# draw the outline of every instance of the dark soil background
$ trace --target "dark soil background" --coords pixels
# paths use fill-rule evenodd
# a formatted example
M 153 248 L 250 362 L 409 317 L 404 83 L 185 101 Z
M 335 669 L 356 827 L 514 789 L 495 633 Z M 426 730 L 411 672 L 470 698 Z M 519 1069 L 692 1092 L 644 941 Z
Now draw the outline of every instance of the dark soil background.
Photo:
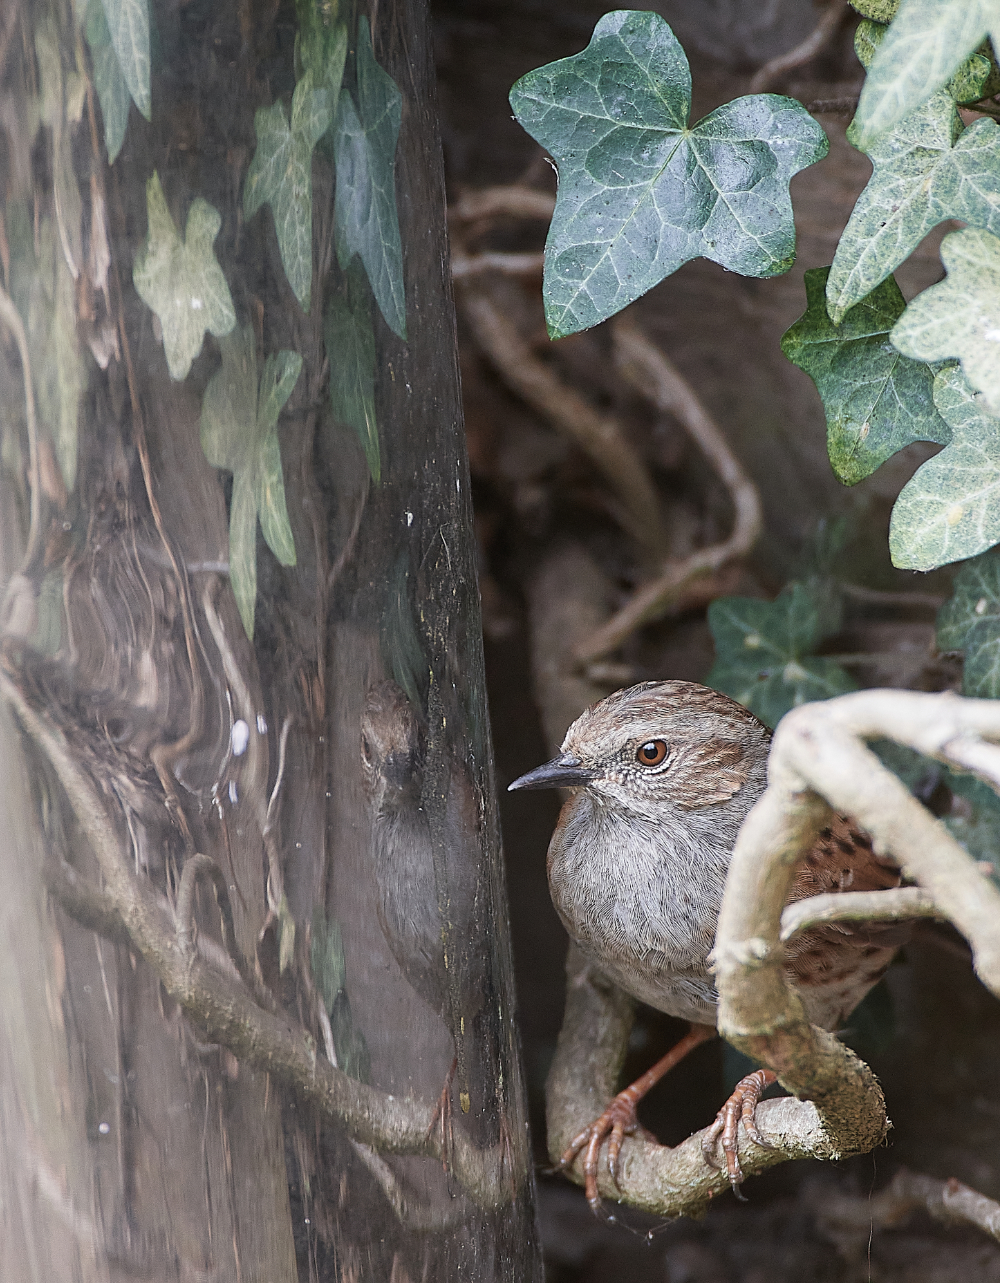
M 840 1165 L 790 1164 L 747 1184 L 748 1206 L 724 1196 L 703 1221 L 659 1225 L 623 1209 L 619 1225 L 596 1222 L 576 1189 L 560 1178 L 538 1177 L 548 1277 L 556 1283 L 624 1278 L 672 1283 L 779 1283 L 808 1280 L 1000 1280 L 1000 1244 L 912 1216 L 893 1229 L 868 1228 L 863 1207 L 900 1165 L 944 1179 L 952 1175 L 993 1197 L 1000 1196 L 996 1138 L 1000 1119 L 1000 1008 L 975 979 L 962 941 L 929 927 L 904 951 L 878 998 L 857 1021 L 852 1040 L 881 1078 L 894 1126 L 885 1150 Z M 948 594 L 948 574 L 920 578 L 891 570 L 885 545 L 891 500 L 929 450 L 911 446 L 852 491 L 840 486 L 827 463 L 822 409 L 813 385 L 779 351 L 779 336 L 804 311 L 803 269 L 827 264 L 871 166 L 844 141 L 847 114 L 819 116 L 831 137 L 830 156 L 791 183 L 799 232 L 797 267 L 769 282 L 741 278 L 701 259 L 688 264 L 635 305 L 641 323 L 695 387 L 761 490 L 766 533 L 730 591 L 769 598 L 814 558 L 832 529 L 837 530 L 836 575 L 866 588 Z M 526 585 L 548 549 L 565 540 L 583 545 L 624 593 L 639 573 L 635 551 L 615 523 L 590 465 L 506 387 L 465 326 L 459 308 L 465 411 L 476 500 L 494 734 L 500 787 L 549 756 L 533 693 Z M 555 182 L 536 145 L 513 121 L 506 94 L 526 70 L 582 50 L 605 7 L 590 0 L 437 0 L 432 6 L 450 200 L 475 189 L 518 181 L 551 192 Z M 538 1162 L 544 1166 L 544 1082 L 562 1015 L 565 936 L 549 901 L 543 857 L 559 805 L 554 794 L 502 795 L 505 846 L 519 991 L 519 1013 Z M 707 542 L 729 527 L 724 498 L 677 424 L 640 406 L 618 386 L 606 335 L 599 330 L 561 342 L 548 357 L 568 381 L 600 406 L 619 409 L 654 468 L 672 536 L 681 547 Z M 744 93 L 757 66 L 803 39 L 821 12 L 806 0 L 673 0 L 655 7 L 673 26 L 692 62 L 695 118 Z M 835 649 L 880 653 L 858 677 L 863 684 L 938 687 L 949 679 L 929 665 L 934 615 L 926 610 L 853 605 Z M 720 1106 L 728 1073 L 719 1044 L 702 1046 L 643 1106 L 644 1120 L 669 1144 L 706 1125 Z M 647 629 L 624 648 L 624 678 L 705 678 L 714 657 L 703 610 Z M 771 87 L 808 103 L 856 95 L 862 75 L 852 50 L 853 21 L 848 16 L 824 53 Z M 629 1068 L 641 1073 L 684 1030 L 680 1024 L 647 1010 L 636 1025 Z M 523 334 L 545 347 L 538 280 L 497 285 Z M 940 277 L 940 227 L 896 275 L 907 298 Z M 488 233 L 489 249 L 540 249 L 540 225 L 507 223 Z M 854 1196 L 863 1224 L 847 1231 L 830 1210 L 842 1195 Z

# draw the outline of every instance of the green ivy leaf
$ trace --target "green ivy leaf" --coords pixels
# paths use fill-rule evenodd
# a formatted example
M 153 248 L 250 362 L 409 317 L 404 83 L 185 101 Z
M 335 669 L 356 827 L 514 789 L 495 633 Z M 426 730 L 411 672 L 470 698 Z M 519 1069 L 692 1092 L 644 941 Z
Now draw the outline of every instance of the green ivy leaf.
M 977 698 L 1000 698 L 1000 550 L 991 550 L 964 563 L 954 577 L 952 597 L 938 611 L 936 645 L 941 652 L 964 652 L 962 694 Z
M 406 339 L 406 322 L 402 252 L 395 193 L 394 160 L 401 119 L 402 97 L 394 82 L 377 63 L 372 50 L 368 18 L 360 18 L 357 31 L 357 106 L 345 85 L 341 90 L 334 127 L 334 151 L 336 172 L 335 221 L 338 261 L 344 270 L 354 254 L 361 256 L 373 293 L 386 324 L 401 338 Z
M 549 333 L 553 339 L 593 326 L 611 316 L 691 259 L 701 255 L 745 276 L 768 277 L 788 271 L 794 259 L 794 227 L 787 183 L 796 172 L 826 156 L 827 136 L 800 104 L 776 95 L 753 95 L 723 105 L 689 129 L 691 75 L 684 52 L 667 24 L 655 13 L 620 11 L 602 17 L 586 50 L 526 74 L 511 89 L 510 100 L 518 121 L 556 160 L 560 171 L 557 202 L 547 241 L 543 292 Z
M 313 148 L 330 124 L 331 114 L 328 90 L 313 88 L 313 73 L 308 70 L 296 86 L 292 100 L 290 123 L 280 102 L 257 111 L 255 118 L 257 147 L 244 184 L 244 215 L 249 220 L 265 201 L 271 205 L 282 261 L 289 284 L 304 310 L 308 312 L 311 299 L 312 265 L 312 204 L 311 173 Z
M 140 297 L 158 316 L 162 330 L 165 355 L 172 379 L 184 380 L 200 350 L 206 329 L 218 338 L 230 332 L 235 324 L 235 314 L 229 288 L 212 247 L 222 221 L 217 210 L 201 198 L 194 199 L 188 214 L 184 240 L 179 237 L 164 196 L 156 170 L 147 183 L 148 234 L 134 261 L 133 282 Z
M 347 269 L 343 288 L 331 294 L 325 318 L 325 345 L 330 367 L 330 397 L 334 419 L 352 428 L 364 450 L 372 480 L 378 484 L 381 474 L 380 445 L 374 398 L 375 341 L 372 317 L 372 296 L 364 272 L 355 261 Z
M 1000 413 L 1000 240 L 986 231 L 968 229 L 947 235 L 941 243 L 941 258 L 947 272 L 947 279 L 927 289 L 911 302 L 891 333 L 892 342 L 904 355 L 931 361 L 958 358 L 969 381 L 985 395 L 988 406 L 994 413 Z
M 987 34 L 996 42 L 1000 32 L 1000 0 L 902 0 L 898 11 L 870 65 L 855 120 L 856 144 L 866 150 L 876 139 L 890 130 L 948 82 L 968 57 L 978 48 Z
M 836 250 L 827 289 L 830 314 L 835 323 L 909 256 L 926 234 L 939 223 L 952 218 L 1000 233 L 1000 127 L 992 120 L 982 118 L 964 130 L 953 97 L 943 89 L 902 121 L 889 135 L 859 148 L 869 154 L 875 171 L 858 200 Z M 853 124 L 848 131 L 849 141 L 857 142 Z
M 905 358 L 889 342 L 889 332 L 905 309 L 904 299 L 892 276 L 847 312 L 840 326 L 832 324 L 826 308 L 827 268 L 806 270 L 807 311 L 785 334 L 780 343 L 786 356 L 813 378 L 826 410 L 829 459 L 839 479 L 850 486 L 862 480 L 902 447 L 919 440 L 948 443 L 951 433 L 932 402 L 935 371 L 929 364 Z
M 287 349 L 267 358 L 258 384 L 256 344 L 252 325 L 235 328 L 231 335 L 219 341 L 223 364 L 209 382 L 202 402 L 201 445 L 210 464 L 234 473 L 230 517 L 230 579 L 247 635 L 253 637 L 256 594 L 256 527 L 259 518 L 264 538 L 282 565 L 295 565 L 296 551 L 287 512 L 276 422 L 299 377 L 303 358 Z
M 981 553 L 1000 541 L 1000 419 L 990 414 L 982 395 L 977 393 L 957 366 L 950 366 L 936 375 L 933 400 L 952 433 L 951 441 L 940 453 L 921 466 L 900 493 L 893 510 L 890 524 L 889 545 L 893 563 L 900 568 L 927 570 Z
M 112 45 L 102 0 L 91 0 L 86 15 L 85 35 L 91 54 L 95 87 L 99 100 L 104 123 L 106 149 L 109 164 L 113 163 L 121 148 L 126 130 L 131 97 L 117 56 Z
M 102 0 L 104 11 L 112 45 L 117 58 L 124 81 L 135 104 L 145 118 L 151 121 L 150 62 L 150 32 L 148 0 Z
M 709 607 L 708 621 L 716 646 L 716 661 L 705 683 L 733 697 L 773 728 L 788 710 L 805 702 L 825 699 L 857 689 L 851 677 L 833 660 L 814 656 L 815 648 L 839 627 L 839 605 L 820 584 L 790 583 L 774 602 L 738 597 L 717 598 Z

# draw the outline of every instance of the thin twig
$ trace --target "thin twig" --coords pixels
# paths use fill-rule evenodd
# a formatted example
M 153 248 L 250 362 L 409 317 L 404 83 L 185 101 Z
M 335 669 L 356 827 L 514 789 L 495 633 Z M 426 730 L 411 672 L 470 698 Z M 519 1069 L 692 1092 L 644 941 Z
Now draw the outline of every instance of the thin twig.
M 190 954 L 193 948 L 194 906 L 194 894 L 198 881 L 205 876 L 212 881 L 219 906 L 222 925 L 223 942 L 227 951 L 245 982 L 245 965 L 239 952 L 231 904 L 224 874 L 215 860 L 203 853 L 196 853 L 185 860 L 178 889 L 175 913 L 177 944 L 182 953 Z
M 832 115 L 851 116 L 856 112 L 859 101 L 859 95 L 855 94 L 834 99 L 812 100 L 803 104 L 808 112 L 813 115 Z
M 727 539 L 697 551 L 681 561 L 669 563 L 659 577 L 638 589 L 619 612 L 575 648 L 576 663 L 586 665 L 615 649 L 642 624 L 660 617 L 668 604 L 696 579 L 717 572 L 727 563 L 748 553 L 762 529 L 762 510 L 758 490 L 733 453 L 721 429 L 710 416 L 691 387 L 659 349 L 644 334 L 628 313 L 613 322 L 616 362 L 625 377 L 660 409 L 675 416 L 711 463 L 729 493 L 735 514 L 732 532 Z
M 544 267 L 544 255 L 541 251 L 519 253 L 485 252 L 468 255 L 457 254 L 452 260 L 452 275 L 455 281 L 492 271 L 511 276 L 540 276 Z
M 829 0 L 827 7 L 813 31 L 798 45 L 786 52 L 771 59 L 760 67 L 751 80 L 749 90 L 751 94 L 764 93 L 786 72 L 807 63 L 817 56 L 833 37 L 839 27 L 848 7 L 846 0 Z
M 460 251 L 453 252 L 453 263 L 458 263 L 461 282 L 458 297 L 463 313 L 481 347 L 510 387 L 590 457 L 604 475 L 622 508 L 622 523 L 636 540 L 654 554 L 660 557 L 667 542 L 658 499 L 648 468 L 615 418 L 599 412 L 536 356 L 492 296 L 488 282 L 479 277 L 461 277 L 463 257 Z
M 840 589 L 844 596 L 862 603 L 890 607 L 916 607 L 936 612 L 947 598 L 942 595 L 914 591 L 898 590 L 883 590 L 855 584 L 841 583 Z
M 897 1172 L 888 1186 L 873 1195 L 856 1196 L 827 1189 L 815 1191 L 816 1217 L 821 1232 L 836 1243 L 841 1251 L 850 1256 L 863 1252 L 874 1228 L 896 1228 L 905 1222 L 914 1211 L 925 1211 L 938 1221 L 948 1224 L 971 1224 L 1000 1240 L 1000 1204 L 954 1179 L 942 1180 L 903 1168 Z
M 520 185 L 508 185 L 469 191 L 448 208 L 448 221 L 453 224 L 457 222 L 469 223 L 499 216 L 545 220 L 551 219 L 555 206 L 555 196 Z
M 906 887 L 881 891 L 832 893 L 819 895 L 800 900 L 786 906 L 781 915 L 780 940 L 786 942 L 798 933 L 831 922 L 854 921 L 905 921 L 919 916 L 926 917 L 940 916 L 940 912 L 931 897 L 919 887 Z

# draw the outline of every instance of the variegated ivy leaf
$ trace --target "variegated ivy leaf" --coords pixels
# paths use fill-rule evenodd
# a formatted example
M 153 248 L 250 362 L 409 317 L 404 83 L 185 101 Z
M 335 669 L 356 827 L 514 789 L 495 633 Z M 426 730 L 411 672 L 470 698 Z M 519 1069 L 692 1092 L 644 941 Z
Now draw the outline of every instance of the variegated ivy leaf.
M 407 337 L 402 252 L 396 202 L 394 167 L 403 101 L 398 87 L 375 60 L 367 17 L 360 18 L 357 31 L 357 103 L 345 85 L 341 90 L 334 127 L 334 151 L 336 172 L 335 225 L 338 260 L 344 270 L 354 255 L 360 256 L 385 323 L 401 338 Z
M 305 311 L 310 309 L 312 276 L 312 151 L 331 122 L 330 98 L 326 88 L 314 88 L 313 72 L 307 71 L 297 84 L 292 99 L 290 121 L 280 101 L 259 110 L 255 117 L 257 147 L 244 184 L 244 215 L 249 220 L 265 202 L 271 205 L 282 262 L 291 288 Z
M 962 692 L 968 697 L 1000 699 L 1000 550 L 995 548 L 964 563 L 953 580 L 953 595 L 938 611 L 936 645 L 941 652 L 961 651 L 964 655 Z
M 1000 419 L 990 413 L 982 394 L 976 392 L 958 366 L 949 366 L 936 376 L 933 397 L 939 412 L 951 430 L 951 440 L 939 454 L 922 465 L 900 493 L 893 510 L 890 525 L 889 545 L 893 563 L 898 567 L 925 571 L 977 555 L 1000 542 Z
M 165 355 L 172 379 L 184 380 L 196 355 L 200 352 L 206 329 L 218 338 L 229 333 L 235 324 L 235 313 L 228 285 L 212 248 L 222 222 L 219 213 L 200 197 L 190 207 L 183 241 L 179 235 L 168 208 L 156 171 L 147 183 L 148 234 L 145 242 L 137 254 L 133 268 L 133 281 L 140 297 L 158 316 L 162 330 Z
M 940 251 L 948 278 L 924 291 L 911 302 L 891 332 L 892 343 L 905 355 L 932 362 L 957 357 L 970 383 L 984 394 L 990 411 L 1000 415 L 1000 239 L 986 231 L 968 229 L 945 236 Z
M 258 518 L 266 541 L 282 565 L 295 565 L 296 550 L 287 512 L 277 427 L 278 418 L 298 379 L 303 359 L 295 352 L 285 350 L 267 358 L 259 382 L 255 338 L 252 325 L 237 327 L 220 342 L 222 365 L 209 382 L 202 402 L 201 439 L 205 455 L 211 465 L 233 472 L 233 482 L 230 517 L 230 578 L 247 636 L 253 638 L 257 579 L 256 558 L 256 531 Z
M 954 85 L 938 92 L 900 122 L 889 135 L 862 145 L 854 123 L 848 130 L 848 139 L 871 157 L 874 172 L 857 202 L 837 248 L 828 282 L 827 299 L 831 317 L 837 325 L 847 311 L 868 294 L 903 262 L 932 228 L 949 218 L 1000 233 L 1000 126 L 984 117 L 965 130 L 957 110 Z M 979 80 L 985 79 L 990 64 L 980 57 Z M 873 24 L 861 24 L 859 36 Z
M 945 85 L 988 34 L 996 43 L 1000 37 L 1000 0 L 903 0 L 868 70 L 855 122 L 856 143 L 866 150 L 873 141 L 890 130 Z

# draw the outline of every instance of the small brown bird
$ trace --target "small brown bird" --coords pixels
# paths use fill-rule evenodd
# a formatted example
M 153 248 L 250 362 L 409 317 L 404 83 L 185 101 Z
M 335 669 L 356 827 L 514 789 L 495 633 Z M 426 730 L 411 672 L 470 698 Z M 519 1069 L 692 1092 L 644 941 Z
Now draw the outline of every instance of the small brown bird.
M 575 791 L 563 807 L 548 850 L 548 878 L 554 905 L 575 943 L 623 990 L 663 1012 L 691 1022 L 691 1032 L 645 1075 L 617 1096 L 605 1112 L 572 1142 L 559 1164 L 568 1167 L 584 1147 L 587 1201 L 598 1212 L 597 1170 L 600 1147 L 609 1136 L 608 1163 L 615 1181 L 623 1137 L 640 1130 L 635 1106 L 657 1081 L 697 1044 L 715 1035 L 717 995 L 708 965 L 732 849 L 744 818 L 765 789 L 770 732 L 754 715 L 726 696 L 693 682 L 647 682 L 613 694 L 584 712 L 567 731 L 560 756 L 514 781 L 510 789 L 568 787 Z M 813 1024 L 836 1030 L 886 970 L 908 926 L 836 924 L 804 932 L 788 949 L 785 964 Z M 791 901 L 826 892 L 885 889 L 900 884 L 899 869 L 875 854 L 870 840 L 848 816 L 835 816 L 797 870 Z M 743 1079 L 720 1112 L 703 1148 L 708 1162 L 716 1166 L 712 1148 L 720 1138 L 734 1192 L 742 1180 L 735 1139 L 740 1118 L 756 1143 L 765 1144 L 753 1120 L 760 1093 L 776 1079 L 770 1070 L 759 1070 Z
M 362 710 L 360 729 L 361 766 L 372 826 L 372 859 L 378 920 L 388 947 L 413 989 L 447 1023 L 455 1043 L 455 1062 L 445 1084 L 440 1105 L 445 1126 L 453 1073 L 458 1070 L 462 1111 L 470 1109 L 466 1068 L 468 1050 L 476 1039 L 475 1022 L 485 1001 L 488 960 L 477 933 L 479 874 L 478 808 L 468 772 L 449 752 L 446 756 L 441 803 L 437 809 L 426 799 L 428 749 L 425 734 L 413 705 L 397 684 L 386 679 L 370 687 Z

